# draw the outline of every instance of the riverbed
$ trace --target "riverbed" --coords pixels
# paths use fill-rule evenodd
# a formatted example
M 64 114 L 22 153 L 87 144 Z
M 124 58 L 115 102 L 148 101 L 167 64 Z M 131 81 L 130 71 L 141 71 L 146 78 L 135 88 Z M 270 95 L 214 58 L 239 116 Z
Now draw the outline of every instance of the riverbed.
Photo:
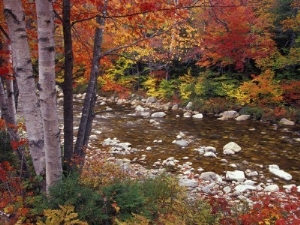
M 103 141 L 108 138 L 130 143 L 132 148 L 136 150 L 129 154 L 123 155 L 114 154 L 118 158 L 127 158 L 134 162 L 139 163 L 149 169 L 154 168 L 155 162 L 162 161 L 170 157 L 174 157 L 180 165 L 188 162 L 192 163 L 192 167 L 197 170 L 206 171 L 211 171 L 224 176 L 226 171 L 237 170 L 246 170 L 257 171 L 258 175 L 257 179 L 263 182 L 274 181 L 279 184 L 292 184 L 300 185 L 300 125 L 288 126 L 283 126 L 251 120 L 241 121 L 237 121 L 233 119 L 227 120 L 218 120 L 217 115 L 204 115 L 202 119 L 190 118 L 183 117 L 182 111 L 174 111 L 170 110 L 164 111 L 167 115 L 162 118 L 149 118 L 136 115 L 134 107 L 130 103 L 119 104 L 114 101 L 98 101 L 95 111 L 96 116 L 94 121 L 90 148 L 103 148 Z M 288 182 L 269 173 L 268 166 L 276 163 L 283 170 L 292 175 L 293 179 Z M 243 149 L 235 155 L 223 155 L 223 146 L 230 142 L 235 142 Z M 211 146 L 216 148 L 216 157 L 205 157 L 194 150 L 204 146 Z M 79 122 L 82 99 L 75 102 L 75 131 Z M 185 139 L 189 143 L 185 148 L 174 144 L 174 140 L 177 140 L 179 135 L 181 139 Z M 163 111 L 158 109 L 151 109 L 152 112 Z

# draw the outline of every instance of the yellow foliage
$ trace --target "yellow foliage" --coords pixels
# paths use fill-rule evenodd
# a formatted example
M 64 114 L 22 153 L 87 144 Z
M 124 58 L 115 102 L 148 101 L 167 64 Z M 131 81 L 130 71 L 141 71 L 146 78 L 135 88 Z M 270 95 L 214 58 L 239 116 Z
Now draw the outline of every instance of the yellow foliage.
M 238 89 L 234 89 L 233 85 L 223 85 L 223 87 L 229 97 L 237 98 L 235 99 L 242 104 L 276 104 L 282 100 L 282 91 L 278 82 L 274 80 L 274 72 L 270 70 L 266 70 L 262 75 L 256 76 L 251 80 L 243 83 Z
M 67 206 L 69 205 L 63 206 L 59 205 L 60 209 L 56 210 L 52 210 L 48 209 L 49 210 L 44 210 L 44 214 L 47 218 L 45 222 L 46 223 L 39 221 L 38 220 L 37 225 L 55 225 L 59 224 L 68 225 L 88 225 L 88 223 L 86 222 L 80 221 L 78 218 L 77 220 L 78 214 L 74 212 L 74 206 Z
M 180 95 L 182 99 L 189 99 L 192 93 L 192 91 L 191 84 L 192 86 L 195 82 L 195 78 L 191 76 L 191 70 L 189 69 L 187 73 L 188 74 L 182 75 L 184 76 L 179 77 L 180 84 L 179 87 Z
M 157 90 L 158 88 L 158 79 L 154 77 L 150 76 L 149 76 L 147 80 L 144 82 L 143 83 L 143 84 L 147 91 L 147 93 L 149 96 L 158 97 L 158 95 L 159 95 Z

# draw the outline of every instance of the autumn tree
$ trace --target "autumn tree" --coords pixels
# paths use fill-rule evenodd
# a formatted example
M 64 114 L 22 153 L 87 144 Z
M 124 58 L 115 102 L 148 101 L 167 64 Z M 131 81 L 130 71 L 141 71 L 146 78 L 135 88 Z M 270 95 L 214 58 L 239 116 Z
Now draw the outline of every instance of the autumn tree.
M 234 65 L 236 70 L 243 71 L 247 62 L 250 60 L 254 60 L 257 66 L 263 66 L 261 60 L 270 56 L 273 54 L 275 48 L 275 44 L 272 38 L 270 27 L 272 27 L 272 16 L 268 11 L 271 6 L 264 4 L 271 1 L 254 2 L 250 1 L 227 0 L 225 1 L 215 0 L 210 2 L 210 6 L 205 13 L 205 18 L 204 35 L 200 41 L 201 45 L 201 48 L 199 52 L 202 56 L 197 65 L 208 67 L 215 65 L 223 67 Z

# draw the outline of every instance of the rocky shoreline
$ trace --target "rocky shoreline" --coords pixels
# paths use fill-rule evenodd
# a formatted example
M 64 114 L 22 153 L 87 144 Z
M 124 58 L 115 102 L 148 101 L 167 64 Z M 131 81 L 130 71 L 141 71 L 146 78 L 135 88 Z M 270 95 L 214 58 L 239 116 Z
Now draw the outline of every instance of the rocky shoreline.
M 299 201 L 294 196 L 289 194 L 293 191 L 300 192 L 300 185 L 292 184 L 285 185 L 281 188 L 274 181 L 270 179 L 265 182 L 261 182 L 257 181 L 257 176 L 261 175 L 258 171 L 247 169 L 243 171 L 235 169 L 235 165 L 229 165 L 234 169 L 227 171 L 225 175 L 220 175 L 210 171 L 205 171 L 201 168 L 193 168 L 192 162 L 187 162 L 180 164 L 173 156 L 163 160 L 161 159 L 153 164 L 153 169 L 147 169 L 137 162 L 146 160 L 146 156 L 142 159 L 138 159 L 130 160 L 125 156 L 138 149 L 133 148 L 129 142 L 121 142 L 115 138 L 106 138 L 101 145 L 108 147 L 110 156 L 108 160 L 118 165 L 128 174 L 133 177 L 144 176 L 155 176 L 172 168 L 176 168 L 179 184 L 188 188 L 190 197 L 212 196 L 219 198 L 224 198 L 233 204 L 247 202 L 250 206 L 255 203 L 250 199 L 254 195 L 274 195 L 274 199 L 280 200 L 281 199 L 285 202 Z M 180 108 L 178 104 L 164 103 L 160 102 L 152 97 L 141 99 L 136 98 L 131 100 L 127 100 L 112 98 L 98 97 L 99 104 L 105 105 L 108 102 L 113 102 L 117 104 L 130 104 L 134 110 L 133 116 L 148 118 L 150 123 L 156 123 L 155 118 L 162 118 L 166 116 L 166 111 L 171 110 L 179 113 L 177 116 L 190 117 L 202 119 L 204 114 L 192 110 L 192 103 L 188 103 L 185 108 Z M 218 120 L 225 120 L 234 119 L 238 121 L 251 119 L 249 115 L 240 115 L 237 111 L 226 111 L 218 115 Z M 283 179 L 287 181 L 291 180 L 292 176 L 286 172 L 280 169 L 278 165 L 273 164 L 268 166 L 269 172 L 273 174 L 275 179 Z M 233 155 L 243 150 L 236 142 L 230 142 L 223 147 L 223 155 Z M 195 150 L 205 157 L 216 157 L 216 149 L 211 146 L 203 146 Z M 184 138 L 184 134 L 179 132 L 174 144 L 184 147 L 189 141 Z M 292 126 L 296 123 L 287 119 L 282 119 L 279 123 L 288 126 Z M 80 102 L 85 95 L 77 95 L 75 99 Z M 227 159 L 221 159 L 222 163 L 227 163 Z M 151 151 L 151 145 L 146 150 Z M 95 134 L 91 139 L 98 137 Z M 105 110 L 111 110 L 108 106 Z M 113 156 L 118 154 L 118 158 Z M 162 140 L 154 140 L 158 142 Z

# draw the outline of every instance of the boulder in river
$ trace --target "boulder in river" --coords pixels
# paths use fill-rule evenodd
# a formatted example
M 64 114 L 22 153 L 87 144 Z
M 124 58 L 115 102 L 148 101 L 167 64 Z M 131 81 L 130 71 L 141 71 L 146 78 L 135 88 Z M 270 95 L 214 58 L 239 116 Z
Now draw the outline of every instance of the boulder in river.
M 185 147 L 189 145 L 189 141 L 182 139 L 181 140 L 177 140 L 173 141 L 173 143 L 179 145 L 181 147 Z
M 226 180 L 235 181 L 244 181 L 245 179 L 245 175 L 243 171 L 236 170 L 234 171 L 227 171 L 226 174 Z
M 250 119 L 251 116 L 249 115 L 241 115 L 237 117 L 234 119 L 237 121 L 244 121 Z
M 285 180 L 288 180 L 286 181 L 292 180 L 292 176 L 288 173 L 280 169 L 278 165 L 269 165 L 269 172 Z
M 241 151 L 241 147 L 237 144 L 234 142 L 230 142 L 226 144 L 223 148 L 223 154 L 230 155 L 230 154 L 234 154 L 240 151 Z
M 166 113 L 164 112 L 155 112 L 151 114 L 151 117 L 154 118 L 161 118 L 166 116 Z
M 220 120 L 224 120 L 231 119 L 235 118 L 239 116 L 239 113 L 233 110 L 228 110 L 230 111 L 225 111 L 222 113 L 218 115 L 222 117 L 218 118 Z
M 282 118 L 279 122 L 280 125 L 286 125 L 291 126 L 295 125 L 295 122 L 292 121 L 285 118 Z

